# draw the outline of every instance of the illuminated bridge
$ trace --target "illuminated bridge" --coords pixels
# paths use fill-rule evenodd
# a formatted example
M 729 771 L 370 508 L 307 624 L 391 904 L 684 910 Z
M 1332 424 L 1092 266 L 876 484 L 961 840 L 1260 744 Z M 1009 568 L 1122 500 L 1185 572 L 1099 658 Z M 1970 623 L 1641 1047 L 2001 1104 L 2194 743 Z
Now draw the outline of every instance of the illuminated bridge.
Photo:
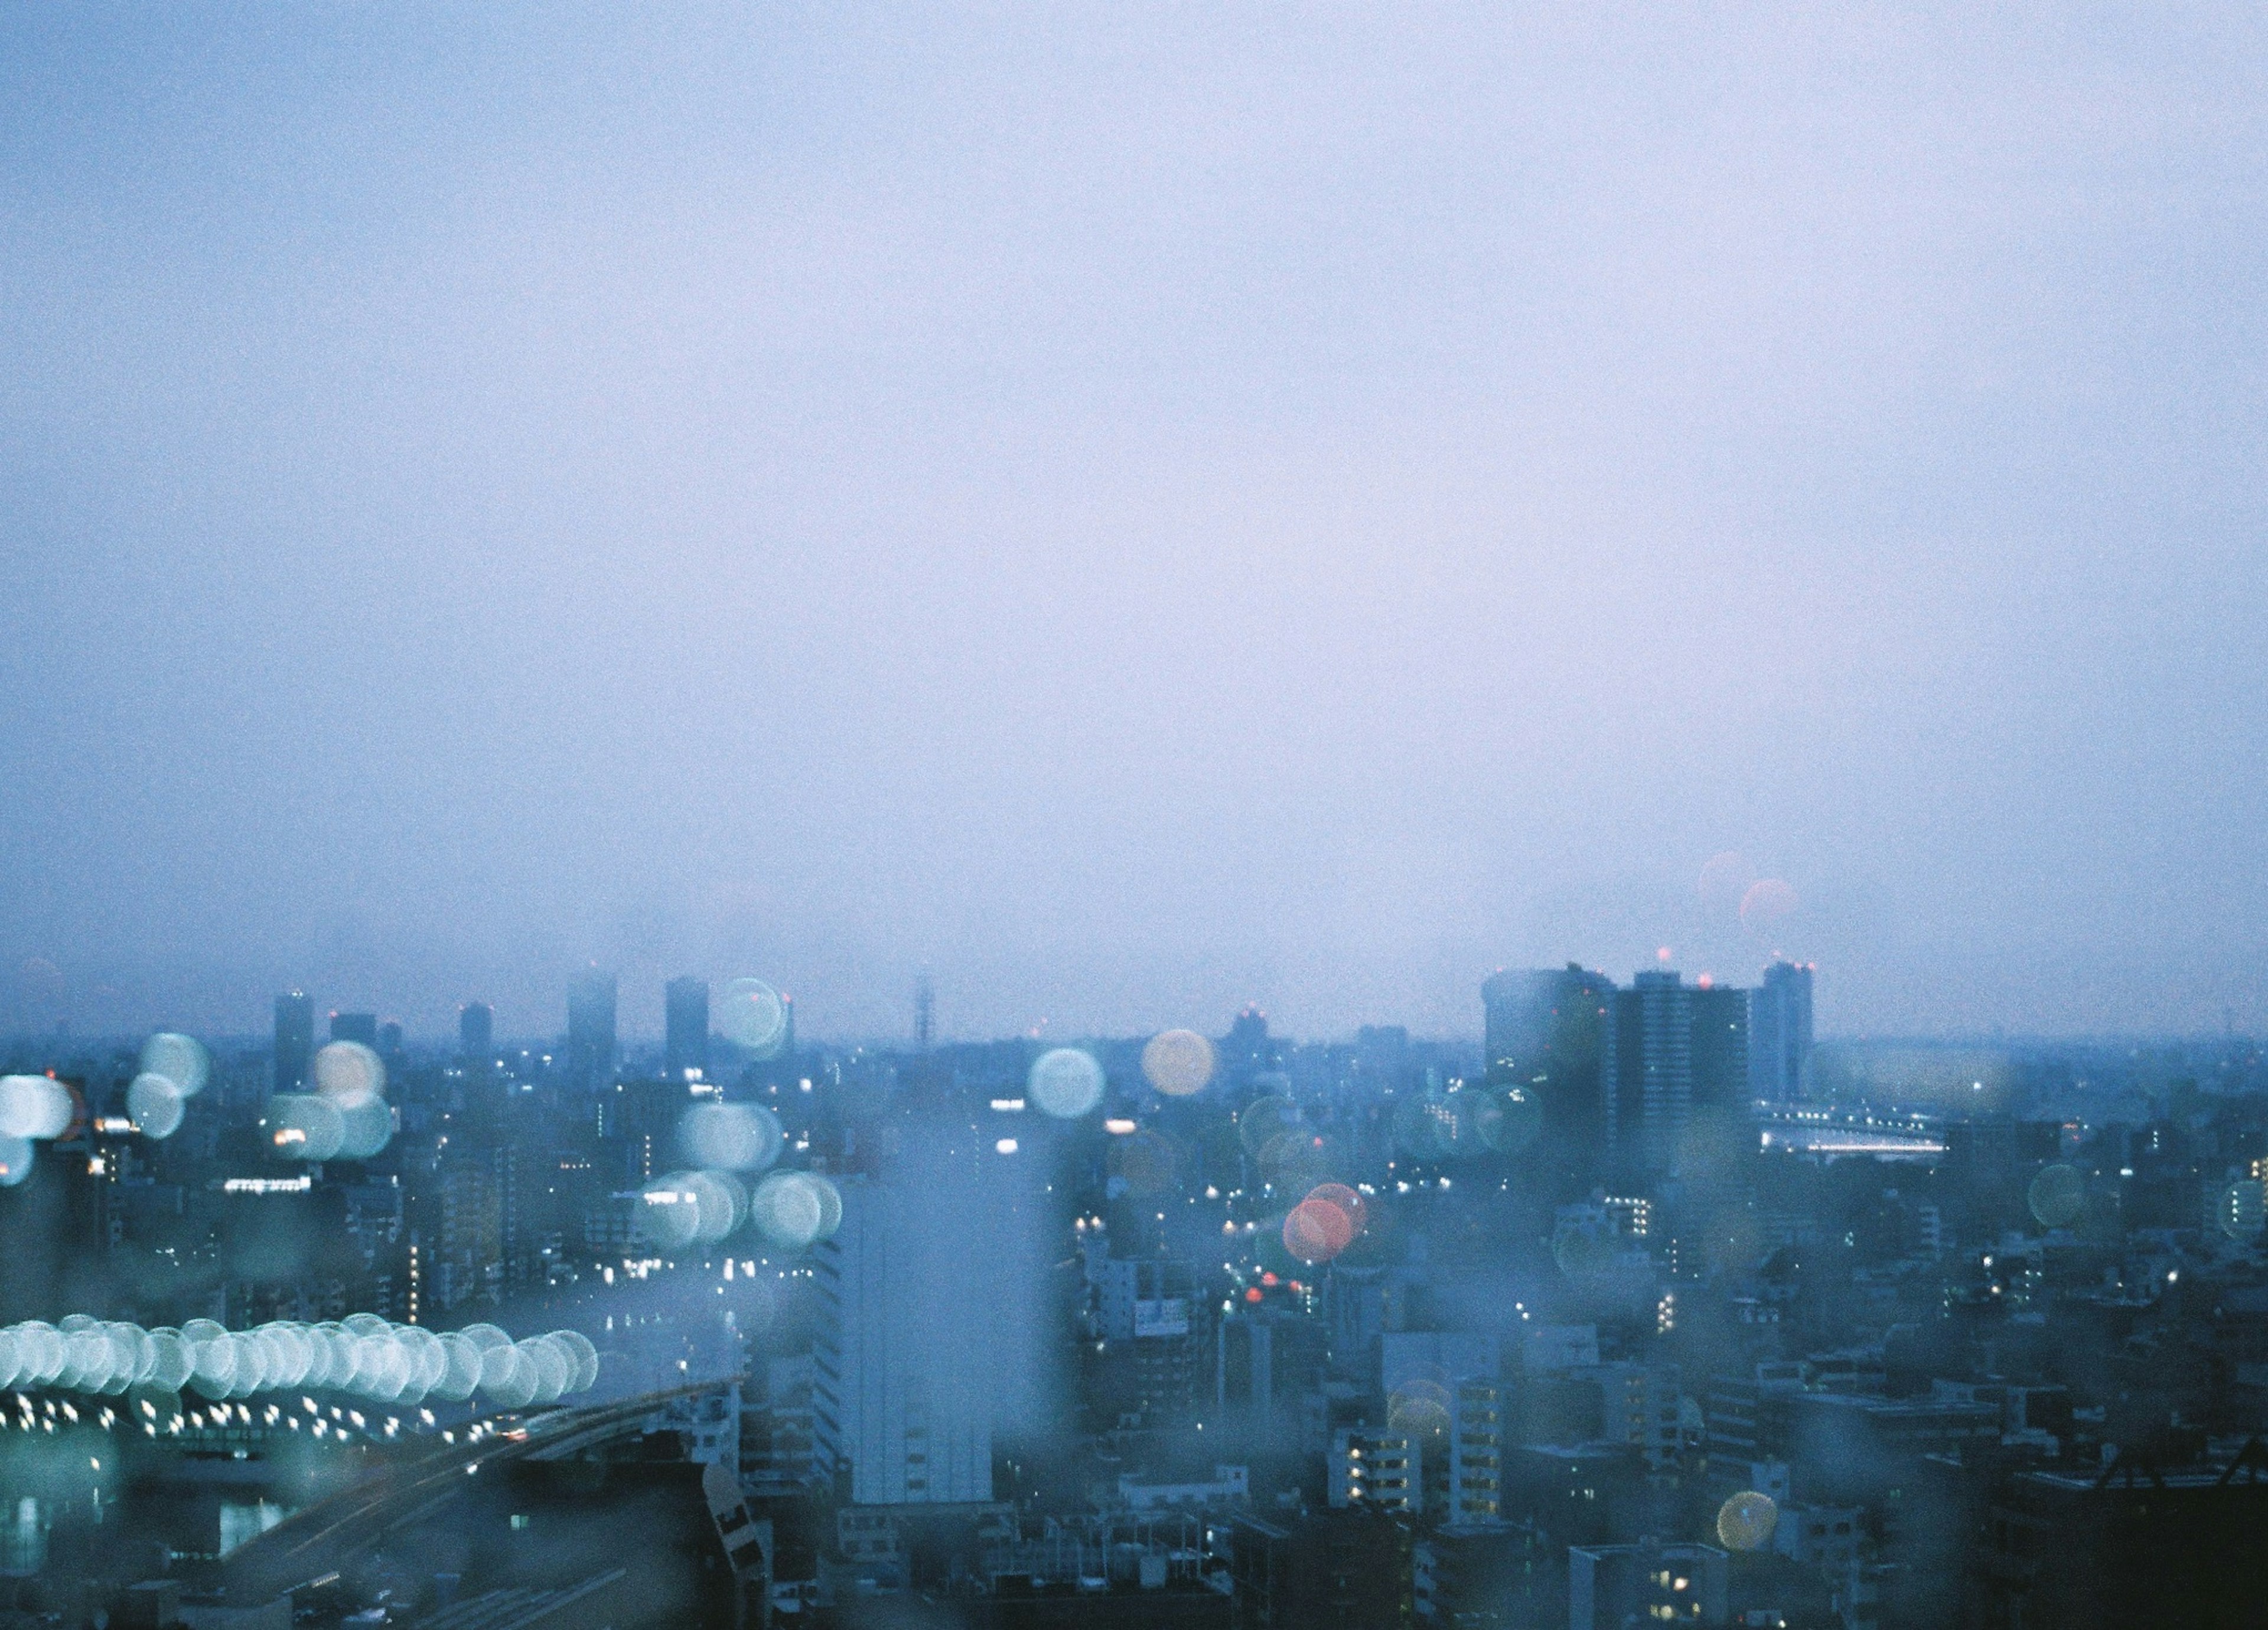
M 1946 1147 L 1941 1128 L 1930 1117 L 1862 1108 L 1841 1109 L 1798 1105 L 1757 1105 L 1756 1117 L 1762 1146 L 1767 1149 L 1786 1148 L 1828 1158 L 1859 1155 L 1933 1162 L 1943 1155 Z

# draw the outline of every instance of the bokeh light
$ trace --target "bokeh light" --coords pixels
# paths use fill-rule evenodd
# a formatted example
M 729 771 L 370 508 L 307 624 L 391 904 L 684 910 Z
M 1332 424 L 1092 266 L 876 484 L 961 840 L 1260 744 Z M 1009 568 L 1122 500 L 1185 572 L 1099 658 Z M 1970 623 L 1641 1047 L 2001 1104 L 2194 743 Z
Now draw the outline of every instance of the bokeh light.
M 1108 1161 L 1110 1175 L 1123 1182 L 1128 1191 L 1138 1196 L 1152 1196 L 1165 1191 L 1173 1185 L 1176 1163 L 1176 1148 L 1170 1140 L 1145 1127 L 1111 1142 Z
M 1395 1109 L 1393 1122 L 1395 1141 L 1400 1151 L 1418 1160 L 1442 1160 L 1462 1154 L 1479 1138 L 1459 1100 L 1464 1095 L 1432 1091 L 1402 1101 Z
M 1101 1103 L 1106 1085 L 1102 1067 L 1092 1055 L 1080 1048 L 1055 1048 L 1042 1054 L 1033 1064 L 1027 1075 L 1027 1095 L 1042 1112 L 1059 1119 L 1075 1119 L 1090 1112 Z
M 1216 1070 L 1215 1052 L 1210 1040 L 1189 1029 L 1171 1029 L 1157 1035 L 1144 1048 L 1141 1063 L 1145 1077 L 1158 1092 L 1169 1096 L 1187 1096 L 1199 1092 L 1209 1084 Z
M 773 1166 L 784 1146 L 784 1135 L 779 1119 L 769 1108 L 755 1104 L 708 1103 L 693 1106 L 681 1119 L 677 1134 L 681 1152 L 696 1166 L 714 1170 L 758 1172 Z
M 1284 1221 L 1282 1235 L 1286 1251 L 1302 1262 L 1312 1265 L 1329 1261 L 1351 1244 L 1356 1230 L 1350 1216 L 1333 1201 L 1311 1197 L 1292 1207 Z
M 71 1095 L 66 1088 L 45 1076 L 18 1074 L 0 1077 L 0 1136 L 27 1140 L 51 1140 L 62 1136 L 69 1128 L 74 1117 Z
M 339 1112 L 342 1131 L 337 1157 L 350 1160 L 367 1160 L 380 1153 L 390 1140 L 394 1128 L 392 1107 L 378 1094 L 367 1093 L 351 1096 L 341 1096 L 330 1099 Z
M 776 1057 L 784 1043 L 787 1018 L 785 1003 L 774 987 L 755 977 L 740 977 L 725 985 L 714 1008 L 716 1027 L 727 1039 L 761 1060 Z
M 750 1211 L 757 1228 L 770 1243 L 786 1249 L 803 1249 L 832 1235 L 842 1223 L 842 1198 L 830 1180 L 817 1173 L 790 1171 L 773 1174 L 760 1184 L 751 1199 Z
M 30 1140 L 12 1135 L 0 1135 L 0 1187 L 13 1187 L 26 1180 L 31 1174 L 34 1158 L 33 1145 Z
M 380 1057 L 367 1045 L 351 1041 L 337 1041 L 328 1044 L 314 1054 L 312 1076 L 319 1094 L 337 1100 L 358 1100 L 364 1096 L 383 1095 L 387 1075 Z
M 1726 851 L 1713 856 L 1702 867 L 1698 879 L 1698 893 L 1704 906 L 1728 912 L 1736 910 L 1750 887 L 1754 875 L 1744 857 L 1736 852 Z
M 126 1096 L 126 1109 L 136 1132 L 155 1140 L 170 1137 L 181 1125 L 185 1113 L 185 1091 L 171 1077 L 146 1070 L 130 1081 Z
M 1422 1377 L 1408 1380 L 1389 1396 L 1388 1419 L 1389 1428 L 1419 1440 L 1437 1439 L 1446 1435 L 1451 1422 L 1448 1390 L 1438 1381 Z
M 1262 1150 L 1257 1163 L 1263 1184 L 1285 1192 L 1304 1191 L 1329 1176 L 1335 1150 L 1323 1134 L 1303 1125 L 1278 1134 Z
M 2268 1184 L 2258 1179 L 2242 1179 L 2228 1184 L 2219 1195 L 2215 1208 L 2215 1221 L 2221 1232 L 2233 1240 L 2247 1243 L 2259 1240 L 2268 1229 Z
M 1300 1110 L 1289 1097 L 1271 1095 L 1254 1099 L 1237 1117 L 1238 1138 L 1246 1154 L 1256 1159 L 1275 1138 L 1300 1125 Z
M 146 1040 L 139 1056 L 139 1072 L 163 1076 L 177 1087 L 184 1098 L 193 1097 L 204 1089 L 210 1078 L 210 1055 L 202 1044 L 189 1036 L 174 1032 L 157 1032 Z
M 1307 1196 L 1308 1199 L 1326 1202 L 1337 1207 L 1346 1215 L 1353 1233 L 1359 1235 L 1367 1228 L 1370 1219 L 1369 1203 L 1357 1190 L 1342 1184 L 1327 1181 L 1315 1186 Z
M 1753 1490 L 1736 1493 L 1724 1501 L 1718 1511 L 1715 1525 L 1718 1538 L 1727 1550 L 1744 1552 L 1757 1551 L 1771 1540 L 1778 1524 L 1778 1506 L 1768 1495 Z
M 263 1122 L 272 1150 L 282 1158 L 311 1162 L 328 1162 L 339 1154 L 346 1132 L 345 1120 L 335 1101 L 319 1094 L 280 1094 L 271 1096 Z
M 665 1250 L 680 1249 L 694 1243 L 701 1230 L 700 1196 L 690 1187 L 689 1173 L 674 1173 L 644 1184 L 637 1216 L 638 1232 L 652 1244 Z
M 2027 1203 L 2034 1217 L 2046 1228 L 2066 1228 L 2079 1217 L 2085 1203 L 2084 1179 L 2076 1169 L 2058 1162 L 2043 1167 L 2032 1179 L 2027 1190 Z
M 264 1391 L 329 1391 L 379 1403 L 416 1404 L 430 1397 L 461 1404 L 480 1389 L 511 1406 L 547 1402 L 593 1386 L 600 1370 L 597 1347 L 578 1331 L 556 1331 L 515 1344 L 493 1324 L 443 1336 L 361 1312 L 343 1322 L 308 1326 L 284 1320 L 235 1332 L 210 1319 L 193 1320 L 178 1331 L 70 1314 L 55 1325 L 32 1320 L 0 1330 L 0 1388 L 48 1389 L 129 1398 L 128 1408 L 145 1418 L 171 1418 L 184 1386 L 211 1405 L 225 1405 Z
M 1766 878 L 1755 882 L 1743 893 L 1739 910 L 1743 924 L 1754 928 L 1766 927 L 1785 920 L 1794 912 L 1800 903 L 1797 892 L 1790 883 L 1777 878 Z
M 1501 1154 L 1519 1154 L 1532 1147 L 1543 1132 L 1543 1110 L 1535 1095 L 1524 1087 L 1513 1086 L 1484 1090 L 1469 1112 L 1471 1128 L 1489 1148 Z

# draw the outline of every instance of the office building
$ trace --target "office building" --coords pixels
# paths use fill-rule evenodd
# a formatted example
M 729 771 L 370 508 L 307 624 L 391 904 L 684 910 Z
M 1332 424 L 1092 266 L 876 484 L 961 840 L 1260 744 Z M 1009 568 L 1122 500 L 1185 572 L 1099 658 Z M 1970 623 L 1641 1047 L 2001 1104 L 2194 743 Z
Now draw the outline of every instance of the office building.
M 1749 1059 L 1751 1097 L 1769 1103 L 1791 1103 L 1807 1101 L 1811 1095 L 1811 1055 L 1813 1041 L 1813 966 L 1779 961 L 1765 970 L 1759 986 L 1749 993 Z
M 1287 1512 L 1236 1517 L 1229 1530 L 1232 1624 L 1238 1630 L 1306 1630 L 1323 1626 L 1395 1626 L 1409 1622 L 1411 1601 L 1411 1530 L 1388 1512 L 1367 1508 L 1367 1502 L 1297 1516 Z
M 1336 1509 L 1356 1505 L 1403 1516 L 1417 1516 L 1425 1507 L 1424 1448 L 1418 1435 L 1395 1428 L 1375 1430 L 1350 1427 L 1337 1430 L 1332 1436 L 1329 1505 Z
M 1543 1125 L 1538 1145 L 1568 1194 L 1584 1192 L 1597 1177 L 1606 1136 L 1604 1059 L 1608 1009 L 1616 987 L 1607 977 L 1572 963 L 1561 970 L 1499 971 L 1484 983 L 1484 1051 L 1491 1082 L 1520 1087 L 1538 1099 Z
M 1437 1490 L 1429 1492 L 1431 1508 L 1442 1522 L 1454 1524 L 1479 1524 L 1497 1522 L 1501 1513 L 1505 1446 L 1505 1412 L 1502 1390 L 1492 1379 L 1471 1378 L 1451 1386 L 1445 1473 Z
M 582 974 L 571 984 L 569 991 L 566 1061 L 568 1075 L 571 1084 L 586 1090 L 602 1087 L 612 1081 L 617 1058 L 617 980 L 614 974 L 593 970 Z
M 328 1015 L 328 1040 L 333 1043 L 354 1043 L 377 1050 L 380 1041 L 379 1022 L 375 1014 L 367 1012 L 345 1012 L 335 1010 Z
M 680 1082 L 706 1077 L 709 1069 L 710 988 L 706 979 L 686 977 L 670 980 L 666 988 L 665 1073 L 667 1079 Z
M 930 1137 L 909 1140 L 902 1163 L 884 1178 L 844 1181 L 841 1226 L 814 1253 L 820 1316 L 814 1346 L 814 1453 L 821 1472 L 847 1479 L 853 1504 L 980 1503 L 992 1499 L 992 1448 L 995 1420 L 1027 1419 L 1038 1408 L 1036 1316 L 1030 1302 L 1038 1271 L 1039 1208 L 1027 1191 L 1037 1167 L 1012 1154 L 979 1154 L 941 1126 Z
M 1719 1154 L 1747 1122 L 1749 1073 L 1746 992 L 1686 985 L 1675 970 L 1655 970 L 1636 974 L 1631 988 L 1610 992 L 1604 1045 L 1607 1163 L 1611 1176 L 1639 1184 L 1695 1166 L 1704 1155 Z
M 489 1004 L 475 1001 L 462 1005 L 460 1014 L 460 1057 L 469 1062 L 485 1064 L 492 1061 L 495 1053 L 493 1011 Z
M 1709 1545 L 1650 1543 L 1570 1547 L 1568 1557 L 1569 1630 L 1616 1630 L 1631 1624 L 1665 1623 L 1716 1626 L 1727 1621 L 1729 1553 Z
M 314 1017 L 312 999 L 306 992 L 295 990 L 275 999 L 272 1070 L 273 1090 L 281 1093 L 304 1092 L 308 1086 L 314 1048 Z

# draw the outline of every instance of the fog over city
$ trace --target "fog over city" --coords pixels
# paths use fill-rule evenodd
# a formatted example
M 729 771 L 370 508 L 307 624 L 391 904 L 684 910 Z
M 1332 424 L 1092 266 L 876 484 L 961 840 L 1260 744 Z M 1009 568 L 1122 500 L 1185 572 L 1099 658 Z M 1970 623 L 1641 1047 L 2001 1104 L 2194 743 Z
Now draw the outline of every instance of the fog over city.
M 926 967 L 941 1036 L 1218 1032 L 1248 1001 L 1290 1035 L 1476 1035 L 1476 981 L 1495 966 L 1675 967 L 1747 985 L 1777 953 L 1816 963 L 1822 1031 L 1883 1035 L 2257 1031 L 2262 1022 L 2268 558 L 2261 539 L 2264 23 L 2237 8 L 1231 6 L 1053 9 L 850 6 L 6 9 L 0 24 L 0 1031 L 262 1030 L 283 988 L 448 1036 L 467 997 L 494 1000 L 500 1036 L 556 1034 L 567 978 L 595 963 L 621 975 L 625 1033 L 659 1034 L 662 979 L 693 968 L 778 982 L 812 1037 L 904 1036 Z

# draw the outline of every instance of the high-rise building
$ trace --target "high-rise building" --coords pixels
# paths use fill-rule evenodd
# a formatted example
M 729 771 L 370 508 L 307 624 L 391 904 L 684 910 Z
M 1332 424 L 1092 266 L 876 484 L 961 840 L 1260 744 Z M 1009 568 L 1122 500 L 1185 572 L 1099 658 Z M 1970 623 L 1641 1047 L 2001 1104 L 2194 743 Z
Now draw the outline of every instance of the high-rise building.
M 303 1092 L 308 1084 L 314 1046 L 314 1017 L 312 999 L 305 992 L 295 990 L 274 999 L 273 1089 L 280 1093 Z
M 707 1074 L 709 1067 L 710 986 L 704 978 L 684 977 L 670 980 L 666 988 L 665 1073 L 668 1079 L 681 1082 Z
M 345 1012 L 335 1010 L 328 1016 L 328 1038 L 332 1043 L 345 1042 L 356 1043 L 377 1050 L 379 1042 L 379 1023 L 376 1014 L 365 1012 Z
M 962 1302 L 960 1318 L 943 1317 L 954 1273 L 938 1242 L 924 1197 L 893 1184 L 845 1184 L 842 1225 L 818 1253 L 816 1280 L 826 1314 L 814 1348 L 818 1450 L 828 1469 L 850 1473 L 850 1500 L 857 1504 L 988 1502 L 992 1497 L 992 1413 L 988 1395 L 990 1357 L 966 1322 L 975 1309 Z
M 1743 1119 L 1749 1087 L 1747 992 L 1735 989 L 1686 985 L 1674 970 L 1649 970 L 1636 974 L 1630 989 L 1611 992 L 1604 1042 L 1608 1169 L 1617 1177 L 1642 1181 L 1676 1170 L 1698 1154 L 1704 1142 L 1713 1152 L 1724 1130 Z
M 1505 1437 L 1503 1394 L 1494 1377 L 1478 1376 L 1458 1380 L 1450 1389 L 1447 1475 L 1441 1498 L 1433 1506 L 1441 1521 L 1452 1523 L 1492 1523 L 1499 1519 L 1503 1493 Z
M 586 1089 L 604 1086 L 612 1080 L 617 1057 L 617 979 L 612 973 L 592 970 L 579 976 L 569 987 L 566 1065 L 571 1083 Z
M 823 1474 L 847 1476 L 854 1504 L 961 1503 L 991 1500 L 994 1423 L 1038 1417 L 1041 1311 L 1032 1304 L 1044 1227 L 1036 1193 L 1041 1169 L 1024 1154 L 1001 1154 L 947 1125 L 908 1137 L 887 1176 L 843 1182 L 842 1222 L 815 1252 L 814 1280 L 821 1311 L 814 1345 L 815 1451 Z
M 1339 1429 L 1333 1435 L 1328 1502 L 1335 1509 L 1355 1505 L 1411 1516 L 1424 1508 L 1424 1449 L 1418 1437 L 1409 1431 L 1391 1427 L 1375 1430 L 1354 1427 Z
M 1750 1093 L 1755 1099 L 1775 1103 L 1800 1103 L 1810 1097 L 1814 968 L 1778 960 L 1764 972 L 1761 985 L 1749 994 L 1749 1052 Z
M 467 1061 L 477 1064 L 487 1064 L 494 1058 L 494 1026 L 492 1007 L 487 1003 L 474 1001 L 462 1005 L 460 1014 L 460 1056 Z
M 1486 1058 L 1491 1082 L 1520 1087 L 1537 1098 L 1543 1117 L 1542 1149 L 1571 1194 L 1587 1192 L 1598 1176 L 1607 1140 L 1606 1087 L 1603 1067 L 1607 1014 L 1615 986 L 1607 977 L 1572 963 L 1561 970 L 1499 971 L 1483 985 Z

